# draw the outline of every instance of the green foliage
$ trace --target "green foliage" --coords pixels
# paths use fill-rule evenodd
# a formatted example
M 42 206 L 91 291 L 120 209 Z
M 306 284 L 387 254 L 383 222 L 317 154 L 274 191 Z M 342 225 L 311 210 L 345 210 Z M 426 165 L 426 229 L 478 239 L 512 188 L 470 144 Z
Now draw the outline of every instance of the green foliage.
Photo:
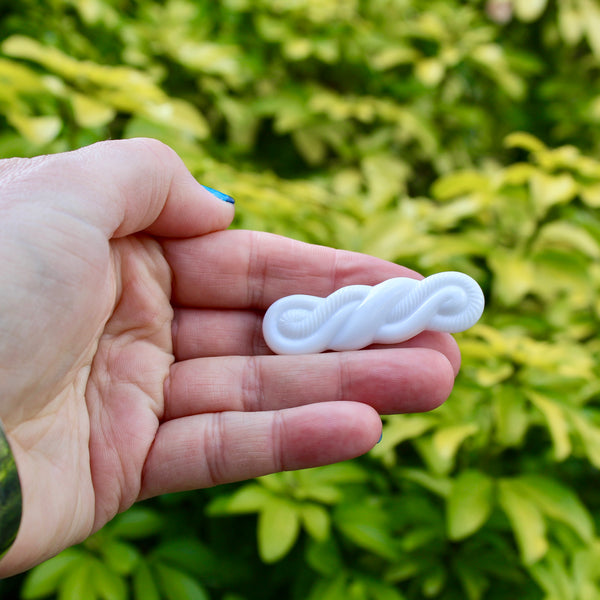
M 20 483 L 15 460 L 1 424 L 0 425 L 0 541 L 0 558 L 10 548 L 16 537 L 21 519 L 22 511 L 22 496 Z
M 237 226 L 272 231 L 309 241 L 370 253 L 430 273 L 451 268 L 469 273 L 483 285 L 488 302 L 482 323 L 459 337 L 464 363 L 450 402 L 430 414 L 385 416 L 383 441 L 365 458 L 345 464 L 265 477 L 251 482 L 152 500 L 121 515 L 82 545 L 66 551 L 28 573 L 21 587 L 22 598 L 177 599 L 181 598 L 355 600 L 454 599 L 590 600 L 600 596 L 600 541 L 598 537 L 600 445 L 600 267 L 600 136 L 600 7 L 591 0 L 219 0 L 21 0 L 0 20 L 0 156 L 62 151 L 110 137 L 149 135 L 171 144 L 201 181 L 237 197 Z

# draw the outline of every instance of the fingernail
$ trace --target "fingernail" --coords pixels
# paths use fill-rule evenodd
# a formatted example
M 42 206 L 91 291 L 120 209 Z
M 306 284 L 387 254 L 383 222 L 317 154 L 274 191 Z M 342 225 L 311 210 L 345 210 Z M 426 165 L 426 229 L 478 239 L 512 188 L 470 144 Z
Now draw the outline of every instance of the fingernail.
M 383 436 L 383 432 L 382 432 L 379 439 L 377 443 L 379 444 L 382 440 Z
M 212 188 L 208 186 L 203 185 L 203 187 L 216 197 L 221 200 L 227 202 L 231 204 L 235 204 L 235 202 L 234 198 L 224 193 Z

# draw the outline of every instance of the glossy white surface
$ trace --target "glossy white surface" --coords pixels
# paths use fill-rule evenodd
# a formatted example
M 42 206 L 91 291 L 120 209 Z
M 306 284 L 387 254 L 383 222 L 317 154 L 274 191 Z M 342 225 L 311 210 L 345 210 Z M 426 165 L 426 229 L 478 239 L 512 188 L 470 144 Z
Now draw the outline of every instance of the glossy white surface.
M 478 321 L 484 309 L 484 296 L 478 284 L 468 275 L 457 272 L 441 272 L 419 281 L 411 278 L 396 278 L 387 280 L 375 286 L 354 285 L 341 288 L 325 298 L 306 295 L 287 296 L 275 302 L 266 312 L 263 323 L 264 339 L 273 352 L 280 354 L 298 354 L 317 353 L 327 350 L 357 350 L 374 343 L 393 344 L 408 340 L 424 330 L 431 330 L 454 333 L 468 329 Z

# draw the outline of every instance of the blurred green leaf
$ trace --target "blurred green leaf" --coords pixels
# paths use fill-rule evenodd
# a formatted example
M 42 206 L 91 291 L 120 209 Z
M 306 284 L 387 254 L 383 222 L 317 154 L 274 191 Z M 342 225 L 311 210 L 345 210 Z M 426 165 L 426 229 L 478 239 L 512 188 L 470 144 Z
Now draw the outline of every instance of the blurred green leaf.
M 507 147 L 512 148 L 516 147 L 533 152 L 542 152 L 547 149 L 544 143 L 533 135 L 526 132 L 513 132 L 505 138 L 504 142 Z
M 343 567 L 342 558 L 339 548 L 332 536 L 328 536 L 324 541 L 310 540 L 307 547 L 306 556 L 307 563 L 317 572 L 323 575 L 331 577 L 338 574 Z
M 348 598 L 347 577 L 343 574 L 339 574 L 338 576 L 331 579 L 321 579 L 313 588 L 309 596 L 309 600 L 345 600 Z
M 140 506 L 134 506 L 127 511 L 117 516 L 110 524 L 110 530 L 112 534 L 118 537 L 129 539 L 135 539 L 147 537 L 156 534 L 161 530 L 163 523 L 161 516 L 155 510 Z
M 527 408 L 527 403 L 521 388 L 506 383 L 504 385 L 496 387 L 493 391 L 495 418 L 496 436 L 498 440 L 502 445 L 513 446 L 521 444 L 528 428 L 531 424 L 531 420 Z
M 255 484 L 248 484 L 238 490 L 230 496 L 225 497 L 221 496 L 217 498 L 211 503 L 207 509 L 207 514 L 212 516 L 230 514 L 242 514 L 246 513 L 259 512 L 263 506 L 272 496 L 269 490 L 262 486 Z
M 475 192 L 489 192 L 490 184 L 489 178 L 483 174 L 476 171 L 461 171 L 446 175 L 436 180 L 432 188 L 431 192 L 434 197 L 440 200 L 449 200 L 457 197 Z
M 297 507 L 283 498 L 272 497 L 263 505 L 258 522 L 258 546 L 261 559 L 268 564 L 278 561 L 286 555 L 295 543 L 299 533 L 300 523 L 300 515 Z
M 356 545 L 384 558 L 397 561 L 399 554 L 398 542 L 391 533 L 391 524 L 389 520 L 389 516 L 381 506 L 373 502 L 364 502 L 359 504 L 351 504 L 339 505 L 334 511 L 334 522 L 336 527 L 349 539 Z
M 584 541 L 592 541 L 594 534 L 594 523 L 592 517 L 577 496 L 574 491 L 566 487 L 556 480 L 546 476 L 533 474 L 520 476 L 517 481 L 519 486 L 538 506 L 548 516 L 569 525 Z
M 107 124 L 114 119 L 116 112 L 112 107 L 108 106 L 103 103 L 82 94 L 74 93 L 72 97 L 72 105 L 75 118 L 79 125 L 83 127 L 100 127 Z
M 437 566 L 427 573 L 422 584 L 422 592 L 424 596 L 429 598 L 438 596 L 442 590 L 446 582 L 447 574 L 446 569 L 440 566 Z
M 7 115 L 9 121 L 24 137 L 37 146 L 42 146 L 54 140 L 59 133 L 62 126 L 62 121 L 57 117 L 52 115 L 44 116 L 30 116 L 16 112 L 12 112 Z
M 193 578 L 181 571 L 157 562 L 155 566 L 156 575 L 163 595 L 166 600 L 209 600 L 209 596 L 201 584 Z
M 328 538 L 330 529 L 330 519 L 329 514 L 326 509 L 319 505 L 310 503 L 302 503 L 299 508 L 299 512 L 303 525 L 308 533 L 317 540 L 323 541 Z
M 600 468 L 600 427 L 595 426 L 580 415 L 573 411 L 569 412 L 569 418 L 580 437 L 584 447 L 586 455 L 590 461 L 596 468 Z
M 548 424 L 548 428 L 553 440 L 554 452 L 556 460 L 563 460 L 571 454 L 571 445 L 569 431 L 569 423 L 567 417 L 559 404 L 544 396 L 535 392 L 529 392 L 528 396 L 531 401 L 542 413 Z
M 145 561 L 140 561 L 133 572 L 132 577 L 133 595 L 136 600 L 160 600 L 161 596 L 152 572 L 148 565 Z
M 94 600 L 98 597 L 96 592 L 90 581 L 93 563 L 90 558 L 83 558 L 69 568 L 60 584 L 58 593 L 57 600 Z
M 209 573 L 215 571 L 219 568 L 219 559 L 212 550 L 195 538 L 176 538 L 163 541 L 153 552 L 153 556 L 163 562 L 182 569 L 189 573 L 200 575 Z
M 430 473 L 424 470 L 418 469 L 400 469 L 399 473 L 403 479 L 417 483 L 425 488 L 446 499 L 450 494 L 452 489 L 452 482 L 449 478 Z
M 124 579 L 100 561 L 93 561 L 90 566 L 90 582 L 95 589 L 99 598 L 103 600 L 126 600 L 128 597 L 128 588 Z
M 558 175 L 553 175 L 539 172 L 532 175 L 530 182 L 532 198 L 538 209 L 538 215 L 543 216 L 549 208 L 557 204 L 567 203 L 574 199 L 578 190 L 575 180 L 570 174 L 565 173 Z
M 109 540 L 101 545 L 100 550 L 108 566 L 117 573 L 123 575 L 129 575 L 140 559 L 140 554 L 138 549 L 134 545 L 116 540 Z
M 407 440 L 420 436 L 427 431 L 435 427 L 437 420 L 434 416 L 428 415 L 395 415 L 386 418 L 383 428 L 383 434 L 381 442 L 374 447 L 371 451 L 371 455 L 375 457 L 382 457 L 388 454 L 399 444 Z
M 516 14 L 522 21 L 534 21 L 539 18 L 542 13 L 546 8 L 547 4 L 547 0 L 513 0 L 513 2 Z
M 533 575 L 547 595 L 547 597 L 556 598 L 560 598 L 566 600 L 574 600 L 576 597 L 574 588 L 570 580 L 570 577 L 564 564 L 556 554 L 551 552 L 545 561 L 532 566 L 531 570 Z
M 23 600 L 32 600 L 45 597 L 55 592 L 63 580 L 66 573 L 72 569 L 80 562 L 85 560 L 85 556 L 78 548 L 69 548 L 56 556 L 46 561 L 29 571 L 26 577 L 21 593 Z
M 543 557 L 548 550 L 549 545 L 546 535 L 546 524 L 541 511 L 536 504 L 522 490 L 518 484 L 511 480 L 507 479 L 498 481 L 499 502 L 510 521 L 523 561 L 529 565 L 534 563 Z
M 481 527 L 489 517 L 492 509 L 494 485 L 491 479 L 482 472 L 473 470 L 465 470 L 454 480 L 450 494 L 447 501 L 447 523 L 449 539 L 459 540 L 471 535 Z

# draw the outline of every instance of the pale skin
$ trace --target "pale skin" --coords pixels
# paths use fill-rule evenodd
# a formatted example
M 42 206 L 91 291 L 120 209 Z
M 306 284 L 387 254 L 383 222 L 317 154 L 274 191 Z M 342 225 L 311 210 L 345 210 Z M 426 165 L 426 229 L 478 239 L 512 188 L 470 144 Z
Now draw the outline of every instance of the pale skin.
M 81 541 L 138 500 L 169 492 L 201 488 L 275 472 L 334 463 L 364 454 L 380 440 L 382 414 L 424 411 L 437 407 L 449 396 L 461 358 L 450 335 L 427 332 L 397 347 L 291 357 L 271 355 L 261 336 L 262 313 L 278 297 L 295 293 L 325 296 L 345 284 L 374 284 L 391 277 L 418 275 L 399 266 L 368 256 L 305 244 L 266 233 L 226 230 L 234 215 L 234 206 L 218 199 L 197 183 L 174 152 L 155 140 L 108 141 L 73 152 L 41 158 L 0 160 L 0 415 L 17 462 L 23 493 L 23 519 L 16 542 L 0 562 L 0 577 L 18 573 Z

